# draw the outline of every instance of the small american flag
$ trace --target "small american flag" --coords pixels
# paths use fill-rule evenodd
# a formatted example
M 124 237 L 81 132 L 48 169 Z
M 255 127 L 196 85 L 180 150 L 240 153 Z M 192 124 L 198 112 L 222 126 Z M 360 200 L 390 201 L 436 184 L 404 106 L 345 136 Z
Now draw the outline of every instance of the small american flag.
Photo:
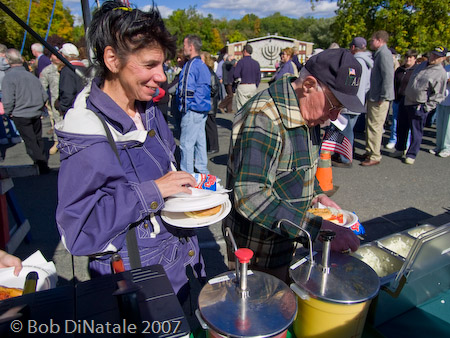
M 347 138 L 341 133 L 335 129 L 329 129 L 325 134 L 322 144 L 321 148 L 322 152 L 324 150 L 334 152 L 340 154 L 344 156 L 351 161 L 353 156 L 352 155 L 352 146 Z
M 352 68 L 349 68 L 349 75 L 351 76 L 353 76 L 351 75 L 356 76 L 356 70 Z

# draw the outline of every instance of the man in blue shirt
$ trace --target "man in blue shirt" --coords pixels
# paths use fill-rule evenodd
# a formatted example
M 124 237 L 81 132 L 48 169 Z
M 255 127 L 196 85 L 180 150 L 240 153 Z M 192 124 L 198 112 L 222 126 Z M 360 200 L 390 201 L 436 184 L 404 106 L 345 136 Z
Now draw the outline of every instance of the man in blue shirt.
M 261 78 L 260 66 L 258 62 L 251 58 L 251 56 L 253 49 L 248 43 L 244 48 L 243 53 L 244 57 L 237 63 L 235 68 L 233 74 L 235 80 L 240 79 L 236 92 L 237 106 L 237 111 L 251 98 L 255 95 L 260 82 Z
M 193 35 L 187 35 L 184 41 L 184 55 L 189 57 L 189 61 L 184 65 L 180 74 L 177 91 L 178 104 L 179 110 L 182 114 L 181 123 L 180 148 L 181 152 L 180 169 L 189 173 L 194 173 L 194 166 L 198 172 L 208 174 L 207 163 L 207 149 L 205 127 L 208 113 L 211 108 L 211 102 L 210 98 L 211 90 L 211 75 L 207 66 L 201 61 L 200 54 L 202 43 L 200 37 Z
M 43 69 L 47 66 L 51 64 L 51 62 L 49 58 L 44 54 L 43 55 L 44 49 L 44 48 L 42 44 L 38 43 L 35 43 L 31 45 L 31 50 L 34 57 L 35 55 L 35 67 L 34 71 L 35 75 L 39 78 L 39 76 Z

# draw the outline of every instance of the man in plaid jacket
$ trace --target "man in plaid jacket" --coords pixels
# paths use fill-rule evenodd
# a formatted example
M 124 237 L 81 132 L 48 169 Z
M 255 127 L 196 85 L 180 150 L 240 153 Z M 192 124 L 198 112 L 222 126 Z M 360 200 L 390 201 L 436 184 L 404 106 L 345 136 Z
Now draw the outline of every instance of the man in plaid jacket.
M 319 202 L 326 206 L 340 208 L 337 204 L 323 194 L 315 177 L 320 149 L 320 125 L 329 119 L 336 120 L 343 107 L 356 112 L 364 112 L 364 107 L 356 96 L 361 76 L 361 66 L 351 53 L 344 49 L 332 49 L 323 52 L 311 58 L 302 69 L 298 78 L 285 76 L 249 100 L 237 114 L 234 119 L 227 176 L 227 188 L 233 189 L 232 196 L 233 210 L 223 223 L 223 229 L 230 226 L 238 247 L 251 248 L 255 253 L 249 268 L 270 273 L 285 281 L 289 281 L 288 268 L 294 252 L 294 244 L 296 239 L 305 237 L 304 229 L 309 232 L 313 241 L 317 236 L 320 229 L 329 229 L 336 232 L 336 236 L 331 245 L 334 251 L 357 250 L 360 241 L 350 230 L 333 224 L 307 212 L 312 205 Z M 230 268 L 234 260 L 231 244 L 228 240 L 227 245 Z M 279 224 L 280 219 L 286 219 L 298 226 L 284 222 Z

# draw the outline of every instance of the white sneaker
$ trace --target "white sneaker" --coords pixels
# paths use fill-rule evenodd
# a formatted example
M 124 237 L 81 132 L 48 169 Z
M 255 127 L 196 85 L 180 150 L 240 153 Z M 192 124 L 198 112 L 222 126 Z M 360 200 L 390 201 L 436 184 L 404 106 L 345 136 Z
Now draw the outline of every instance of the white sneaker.
M 410 165 L 414 164 L 415 160 L 414 158 L 407 157 L 406 156 L 405 161 L 406 164 L 410 164 Z
M 3 138 L 1 139 L 0 140 L 0 144 L 3 145 L 9 144 L 9 142 L 7 138 Z
M 22 141 L 21 137 L 15 136 L 17 137 L 13 137 L 12 136 L 11 141 L 13 144 L 21 143 Z
M 445 158 L 450 156 L 450 150 L 445 150 L 441 151 L 438 155 L 440 157 Z
M 396 150 L 393 152 L 389 153 L 389 155 L 390 157 L 399 158 L 403 156 L 404 155 L 404 151 Z
M 435 149 L 430 149 L 428 150 L 430 154 L 435 155 L 439 152 L 438 151 L 437 148 L 433 148 Z
M 386 146 L 387 149 L 394 149 L 395 145 L 395 143 L 393 142 L 389 142 Z

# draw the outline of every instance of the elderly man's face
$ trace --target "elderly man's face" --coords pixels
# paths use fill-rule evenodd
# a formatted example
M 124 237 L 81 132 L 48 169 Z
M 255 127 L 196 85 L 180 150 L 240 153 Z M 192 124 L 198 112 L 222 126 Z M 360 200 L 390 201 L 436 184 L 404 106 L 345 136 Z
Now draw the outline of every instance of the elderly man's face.
M 316 88 L 311 88 L 309 93 L 304 98 L 300 99 L 300 107 L 302 116 L 309 127 L 310 127 L 325 123 L 329 119 L 333 121 L 337 119 L 343 107 L 333 94 L 328 88 L 328 87 L 317 82 L 318 84 Z

